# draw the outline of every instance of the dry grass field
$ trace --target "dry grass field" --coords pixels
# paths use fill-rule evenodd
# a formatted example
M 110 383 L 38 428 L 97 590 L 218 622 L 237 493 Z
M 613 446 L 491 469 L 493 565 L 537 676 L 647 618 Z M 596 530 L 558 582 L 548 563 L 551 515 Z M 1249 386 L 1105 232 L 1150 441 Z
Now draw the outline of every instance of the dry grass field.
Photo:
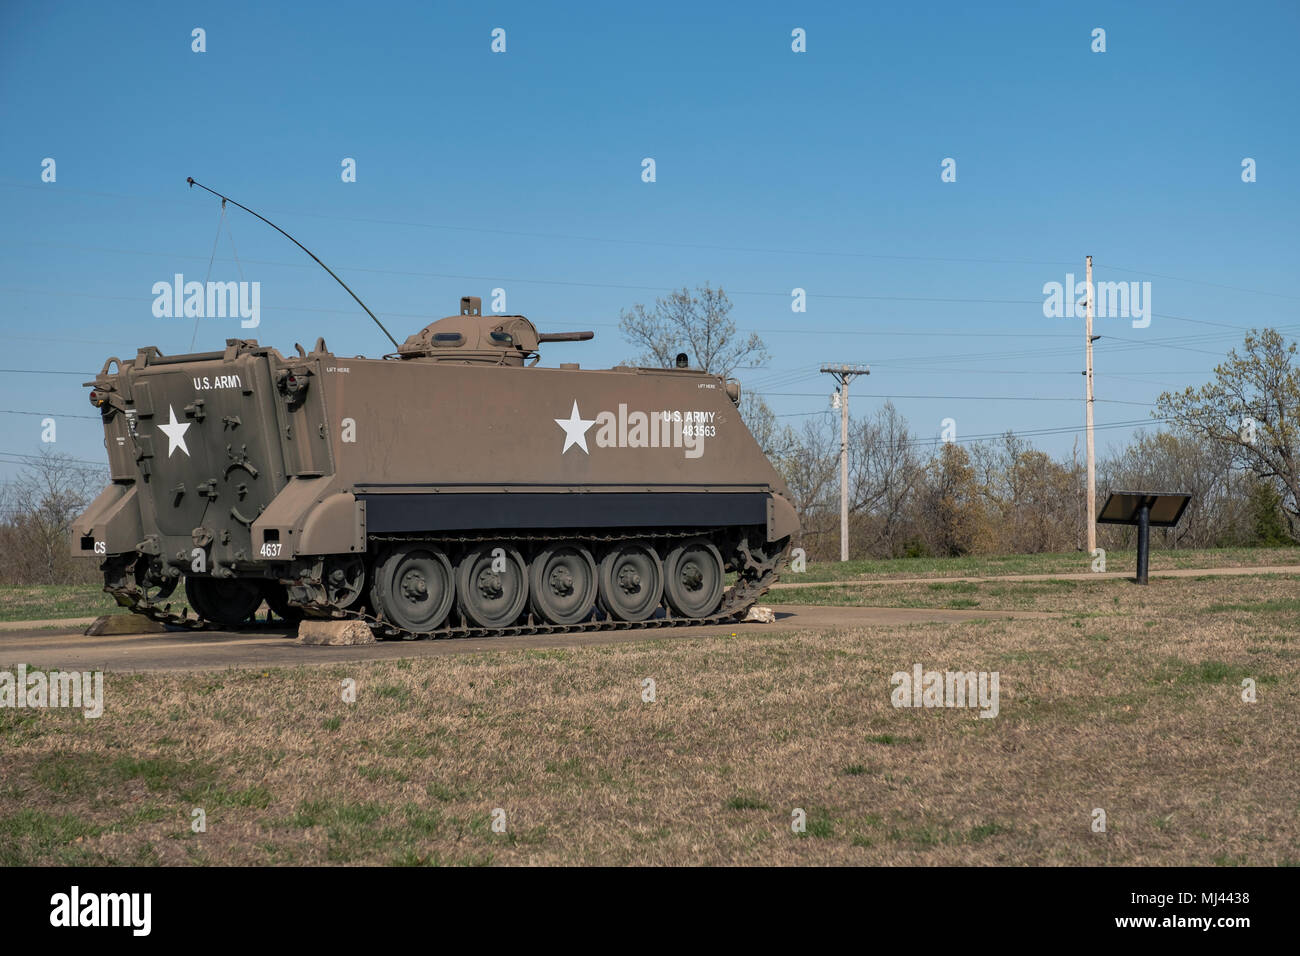
M 1300 864 L 1300 580 L 1300 575 L 1157 579 L 1146 589 L 1122 580 L 840 585 L 786 592 L 786 600 L 913 606 L 1025 608 L 1056 612 L 1055 618 L 818 632 L 739 631 L 736 637 L 660 640 L 547 651 L 523 651 L 270 671 L 106 676 L 104 716 L 91 721 L 72 711 L 0 710 L 0 865 L 60 863 L 211 864 L 1124 864 Z M 917 663 L 928 669 L 999 672 L 1000 714 L 983 720 L 972 709 L 894 709 L 889 675 Z M 206 811 L 207 832 L 190 830 L 193 809 Z M 806 811 L 806 832 L 790 831 L 795 807 Z M 1257 682 L 1258 702 L 1241 700 L 1246 677 Z M 341 700 L 341 683 L 356 680 L 356 703 Z M 655 681 L 656 701 L 642 702 L 644 678 Z M 1097 807 L 1107 814 L 1106 833 L 1091 829 Z M 495 808 L 505 810 L 505 833 L 492 832 Z

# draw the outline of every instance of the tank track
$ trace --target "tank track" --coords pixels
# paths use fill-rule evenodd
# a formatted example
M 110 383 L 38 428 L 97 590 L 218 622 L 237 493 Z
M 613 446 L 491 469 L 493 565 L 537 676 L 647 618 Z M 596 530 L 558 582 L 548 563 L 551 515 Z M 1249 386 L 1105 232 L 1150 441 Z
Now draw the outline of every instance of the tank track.
M 745 562 L 732 586 L 724 591 L 721 606 L 711 615 L 697 619 L 667 614 L 634 623 L 606 617 L 565 625 L 535 620 L 530 610 L 526 615 L 526 622 L 500 628 L 488 628 L 462 623 L 448 624 L 434 631 L 416 632 L 403 629 L 367 611 L 316 603 L 297 605 L 319 618 L 362 621 L 378 636 L 408 640 L 464 638 L 611 631 L 722 624 L 732 622 L 747 611 L 777 580 L 778 572 L 791 546 L 788 539 L 772 552 L 751 549 L 743 538 L 737 548 Z M 105 585 L 104 590 L 114 596 L 118 604 L 161 624 L 198 631 L 212 626 L 185 608 L 178 612 L 172 611 L 172 603 L 156 603 L 133 580 L 134 562 L 126 567 L 122 585 Z M 539 544 L 573 540 L 573 536 L 480 534 L 461 536 L 414 537 L 398 536 L 369 536 L 377 547 L 395 542 L 425 543 L 434 545 L 503 542 Z M 645 540 L 658 541 L 717 534 L 729 529 L 693 529 L 676 532 L 668 531 L 581 536 L 584 542 L 608 544 L 617 541 Z M 247 624 L 234 628 L 222 626 L 223 630 L 252 628 L 256 624 Z

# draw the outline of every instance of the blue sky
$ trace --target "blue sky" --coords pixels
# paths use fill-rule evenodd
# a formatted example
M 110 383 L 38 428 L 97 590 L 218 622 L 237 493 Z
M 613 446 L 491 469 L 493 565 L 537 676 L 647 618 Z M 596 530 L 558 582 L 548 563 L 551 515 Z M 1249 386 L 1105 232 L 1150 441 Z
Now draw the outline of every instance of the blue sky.
M 549 347 L 543 362 L 609 366 L 635 353 L 617 333 L 619 311 L 681 285 L 720 284 L 733 299 L 736 323 L 765 337 L 771 362 L 742 376 L 790 424 L 827 412 L 832 383 L 815 368 L 826 360 L 870 363 L 873 375 L 854 384 L 854 413 L 868 413 L 890 395 L 921 436 L 937 437 L 944 417 L 956 419 L 958 439 L 1016 429 L 1053 454 L 1068 455 L 1082 419 L 1082 320 L 1044 318 L 1042 288 L 1095 257 L 1097 280 L 1150 281 L 1154 316 L 1148 329 L 1100 318 L 1096 362 L 1099 425 L 1145 420 L 1160 390 L 1201 382 L 1248 326 L 1300 327 L 1295 261 L 1300 207 L 1297 40 L 1300 6 L 1293 3 L 1002 4 L 986 7 L 907 4 L 322 4 L 281 10 L 256 4 L 7 4 L 0 7 L 0 312 L 9 347 L 0 372 L 0 479 L 41 447 L 41 416 L 57 419 L 57 451 L 100 461 L 102 435 L 78 375 L 147 344 L 169 353 L 188 351 L 195 322 L 153 317 L 153 282 L 206 278 L 220 203 L 184 184 L 190 175 L 274 219 L 340 273 L 400 339 L 456 307 L 460 296 L 505 288 L 508 307 L 548 330 L 595 329 L 594 343 Z M 197 349 L 248 335 L 287 351 L 322 334 L 336 353 L 378 355 L 392 348 L 336 284 L 279 234 L 232 209 L 211 277 L 261 282 L 262 326 L 244 332 L 235 320 L 202 319 Z M 1132 434 L 1125 425 L 1098 432 L 1100 451 Z M 807 313 L 791 313 L 793 288 L 807 289 Z M 1241 182 L 1242 158 L 1257 161 L 1258 182 Z M 357 160 L 357 182 L 341 182 L 342 158 Z M 791 52 L 793 28 L 807 30 L 807 53 Z M 491 53 L 491 30 L 506 29 L 506 53 Z M 655 158 L 657 182 L 641 182 L 642 158 Z M 1106 53 L 1091 52 L 1093 28 L 1106 29 Z M 940 181 L 944 158 L 956 159 L 957 182 Z M 191 52 L 193 28 L 206 30 L 207 52 Z M 41 182 L 43 158 L 56 159 L 57 181 Z

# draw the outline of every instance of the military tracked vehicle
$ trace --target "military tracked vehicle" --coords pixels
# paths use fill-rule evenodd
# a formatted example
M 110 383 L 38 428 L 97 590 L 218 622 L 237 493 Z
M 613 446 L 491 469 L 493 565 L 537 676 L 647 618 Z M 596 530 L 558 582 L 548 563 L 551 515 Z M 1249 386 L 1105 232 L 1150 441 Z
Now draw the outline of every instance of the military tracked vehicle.
M 670 625 L 731 620 L 746 611 L 774 580 L 799 523 L 787 489 L 738 415 L 739 385 L 695 369 L 539 367 L 539 348 L 547 342 L 588 340 L 592 332 L 540 334 L 525 316 L 483 314 L 479 297 L 464 297 L 458 313 L 431 323 L 381 359 L 336 356 L 321 339 L 288 355 L 252 340 L 229 339 L 221 351 L 169 356 L 150 346 L 128 360 L 109 358 L 91 383 L 90 401 L 102 414 L 112 481 L 74 526 L 73 551 L 101 557 L 106 589 L 123 605 L 167 623 L 191 627 L 246 625 L 264 602 L 287 621 L 306 616 L 361 619 L 383 636 L 432 637 Z M 189 608 L 173 611 L 173 595 L 182 581 Z

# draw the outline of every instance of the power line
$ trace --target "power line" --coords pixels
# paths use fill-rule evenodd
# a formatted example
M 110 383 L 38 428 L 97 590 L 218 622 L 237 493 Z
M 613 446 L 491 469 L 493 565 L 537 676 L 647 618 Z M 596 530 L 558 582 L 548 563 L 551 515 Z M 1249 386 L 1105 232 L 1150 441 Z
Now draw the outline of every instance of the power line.
M 799 255 L 828 258 L 851 258 L 899 261 L 946 262 L 968 264 L 1039 265 L 1057 267 L 1073 267 L 1076 262 L 1000 257 L 954 257 L 869 253 L 841 250 L 815 250 L 738 246 L 714 243 L 697 243 L 639 238 L 603 237 L 531 231 L 495 229 L 467 225 L 365 217 L 349 217 L 300 210 L 272 209 L 267 210 L 276 214 L 295 215 L 333 221 L 403 226 L 485 234 L 606 244 L 618 244 L 778 255 Z M 179 205 L 186 201 L 178 197 L 124 194 L 64 187 L 55 192 L 39 184 L 0 181 L 0 186 L 38 191 L 45 198 L 56 194 L 61 198 L 71 193 L 136 202 L 143 201 Z M 1300 299 L 1300 296 L 1218 283 L 1111 264 L 1106 267 L 1121 272 L 1219 288 L 1227 290 L 1287 299 Z
M 597 288 L 611 288 L 635 291 L 668 292 L 673 290 L 665 287 L 602 283 L 576 282 L 567 280 L 531 279 L 493 275 L 482 276 L 449 274 L 407 270 L 380 269 L 365 267 L 341 267 L 345 271 L 385 275 L 478 281 L 492 281 Z M 1018 304 L 1041 305 L 1042 299 L 1011 299 L 940 297 L 808 292 L 808 298 L 840 300 L 918 302 L 953 304 Z M 49 241 L 0 239 L 0 242 L 22 245 L 38 244 L 85 251 L 203 261 L 204 257 L 159 251 L 135 250 Z M 1247 327 L 1233 324 L 1162 313 L 1152 313 L 1152 317 L 1192 323 L 1242 329 Z M 937 332 L 932 334 L 1022 337 L 1064 335 L 1069 333 L 1001 333 Z M 241 261 L 262 265 L 291 268 L 310 268 L 306 263 L 277 260 L 246 259 Z M 728 295 L 788 297 L 788 291 L 733 290 Z M 870 331 L 856 334 L 901 335 L 930 335 L 926 332 Z M 755 330 L 784 334 L 809 331 L 805 329 L 759 329 Z M 1285 298 L 1300 298 L 1273 293 L 1260 293 Z M 209 256 L 209 267 L 214 259 Z M 44 294 L 33 290 L 31 294 Z
M 910 363 L 940 360 L 961 362 L 1000 358 L 1024 358 L 1032 356 L 1056 356 L 1072 354 L 1073 350 L 1066 347 L 939 355 L 922 355 L 878 360 L 874 363 L 881 366 L 905 366 Z M 1145 348 L 1164 347 L 1212 355 L 1224 354 L 1179 343 L 1220 341 L 1237 337 L 1220 333 L 1139 340 L 1111 333 L 1102 337 L 1103 342 L 1109 339 L 1121 342 L 1119 346 L 1108 348 L 1107 352 L 1119 352 Z M 755 331 L 767 334 L 831 335 L 838 336 L 884 334 L 867 330 L 818 329 L 808 327 L 797 329 L 778 329 L 748 326 L 741 331 Z M 140 303 L 140 296 L 116 296 L 94 293 L 9 288 L 2 290 L 9 293 L 75 297 Z M 293 306 L 277 306 L 270 310 L 344 315 L 352 314 L 349 310 L 327 309 Z M 381 310 L 383 315 L 429 321 L 439 317 L 429 314 L 403 313 Z M 65 338 L 47 337 L 52 341 L 84 341 L 73 337 Z M 1275 326 L 1278 331 L 1294 330 L 1298 325 Z M 602 327 L 617 327 L 610 323 L 586 323 Z M 935 331 L 932 336 L 946 337 L 947 332 Z M 784 293 L 759 293 L 779 295 Z
M 88 419 L 98 421 L 102 420 L 100 416 L 92 415 L 64 413 L 42 412 L 20 410 L 0 409 L 0 414 L 6 414 L 49 417 L 54 418 Z
M 691 248 L 815 255 L 842 255 L 851 257 L 949 262 L 1010 262 L 1010 260 L 876 255 L 852 253 L 822 253 L 792 250 L 771 250 L 686 243 L 656 242 L 652 240 L 615 240 L 541 233 L 521 233 L 473 227 L 444 227 L 437 224 L 391 222 L 390 224 L 415 225 L 499 234 L 650 245 L 674 245 Z M 1073 338 L 1073 333 L 1025 332 L 924 331 L 750 327 L 754 331 L 774 335 L 899 336 L 1001 338 Z M 932 371 L 958 375 L 965 370 L 913 364 L 938 360 L 957 362 L 978 362 L 996 358 L 1023 359 L 1072 354 L 1073 348 L 1043 348 L 938 356 L 930 355 L 878 360 L 875 364 L 914 372 Z M 1206 344 L 1237 336 L 1213 333 L 1209 334 L 1142 339 L 1116 334 L 1106 335 L 1103 340 L 1107 354 L 1120 354 L 1138 349 L 1165 348 L 1216 356 L 1222 353 L 1196 347 L 1191 343 Z M 659 287 L 593 283 L 568 282 L 560 280 L 504 278 L 499 276 L 461 276 L 427 272 L 358 268 L 351 271 L 389 275 L 578 286 L 583 287 L 668 291 Z M 826 293 L 811 293 L 816 298 L 917 302 L 1041 305 L 1042 299 L 1015 299 L 949 298 L 922 296 L 886 296 Z M 820 396 L 820 393 L 788 393 L 763 390 L 778 388 L 811 378 L 815 373 L 799 370 L 760 376 L 761 387 L 753 387 L 759 394 Z M 974 396 L 874 395 L 865 397 L 908 399 L 1011 401 L 1071 401 L 1043 396 Z M 170 253 L 119 249 L 54 242 L 29 243 L 120 254 L 169 257 L 202 260 L 200 256 L 175 256 Z M 1152 317 L 1244 332 L 1247 326 L 1161 313 L 1150 313 Z M 16 291 L 40 295 L 68 295 L 139 302 L 142 296 L 108 296 L 79 293 L 29 290 Z M 976 370 L 985 374 L 1075 374 L 1071 370 L 1055 373 L 1036 370 L 997 370 L 981 368 Z M 786 291 L 732 291 L 733 295 L 787 297 Z M 284 307 L 283 311 L 349 314 L 350 310 Z M 1300 297 L 1230 286 L 1218 286 L 1226 289 L 1292 299 Z M 265 265 L 310 269 L 306 263 L 250 260 Z M 1214 286 L 1219 284 L 1154 273 L 1145 273 L 1160 278 Z M 421 314 L 383 313 L 389 315 L 428 320 L 437 316 Z M 1115 400 L 1100 400 L 1111 403 L 1150 407 L 1150 403 Z M 322 218 L 364 222 L 386 222 L 382 220 L 353 219 L 332 216 L 318 216 Z M 1161 383 L 1115 374 L 1115 378 L 1157 385 Z M 1070 265 L 1066 263 L 1048 263 L 1026 260 L 1019 264 Z M 1111 266 L 1117 271 L 1140 273 L 1127 267 Z M 44 374 L 85 374 L 61 370 Z M 70 415 L 65 417 L 92 419 L 96 416 Z M 590 323 L 602 327 L 613 327 L 608 323 Z M 31 373 L 36 370 L 9 370 L 13 372 Z M 42 414 L 15 410 L 14 414 Z M 34 189 L 30 184 L 10 184 Z M 167 199 L 158 201 L 178 202 L 182 201 Z M 816 413 L 796 413 L 800 416 Z
M 43 456 L 37 455 L 23 454 L 18 452 L 0 451 L 0 459 L 19 459 L 19 462 L 9 461 L 8 463 L 21 463 L 40 462 L 46 460 Z M 84 464 L 104 468 L 108 467 L 107 461 L 93 461 L 63 456 L 59 456 L 58 461 L 65 463 Z
M 494 282 L 580 288 L 610 289 L 635 292 L 668 293 L 675 291 L 677 287 L 514 277 L 497 274 L 455 274 L 352 266 L 339 268 L 342 272 L 407 277 L 479 282 Z M 986 298 L 855 294 L 846 293 L 808 292 L 806 298 L 853 301 L 915 302 L 946 304 L 991 304 L 1042 305 L 1042 299 Z M 71 246 L 84 250 L 109 252 L 202 261 L 202 257 L 172 253 L 119 250 L 109 248 Z M 790 298 L 790 290 L 738 290 L 734 288 L 726 291 L 727 296 L 749 296 Z M 306 268 L 305 264 L 282 261 L 244 258 L 241 263 L 290 268 Z M 32 290 L 12 290 L 29 294 L 55 294 Z
M 1174 276 L 1129 268 L 1107 263 L 1106 268 L 1117 271 L 1189 283 L 1202 285 L 1240 292 L 1290 299 L 1300 299 L 1300 296 L 1273 292 L 1211 282 L 1205 280 Z
M 951 440 L 957 443 L 965 443 L 999 438 L 1009 433 L 1019 437 L 1040 437 L 1059 434 L 1081 433 L 1085 430 L 1083 425 L 1019 430 L 1008 429 L 1000 432 L 980 434 Z M 1168 420 L 1155 418 L 1148 420 L 1137 420 L 1125 422 L 1117 422 L 1094 426 L 1094 430 L 1113 430 L 1123 428 L 1130 428 L 1148 424 L 1163 423 Z M 947 444 L 945 438 L 909 440 L 908 444 L 925 445 Z
M 929 447 L 948 443 L 963 444 L 1000 439 L 1008 435 L 1023 438 L 1078 433 L 1084 431 L 1084 425 L 1072 425 L 1070 426 L 1053 426 L 1029 429 L 1006 429 L 997 432 L 981 433 L 953 439 L 935 438 L 915 438 L 895 443 L 903 447 L 922 446 Z M 1168 419 L 1154 418 L 1103 424 L 1094 426 L 1095 430 L 1113 430 L 1136 427 L 1145 425 L 1167 423 Z M 778 417 L 801 417 L 813 415 L 829 415 L 829 411 L 819 411 Z
M 854 258 L 899 261 L 946 262 L 972 264 L 1039 265 L 1058 267 L 1072 265 L 1065 261 L 989 258 L 925 256 L 865 253 L 840 250 L 805 250 L 690 243 L 680 241 L 587 236 L 543 232 L 496 229 L 463 225 L 365 217 L 349 217 L 298 210 L 267 209 L 276 215 L 295 215 L 333 221 L 412 227 L 540 239 L 588 242 L 602 244 L 619 244 L 779 255 L 801 255 L 817 257 Z M 178 204 L 183 201 L 169 197 L 120 194 L 64 187 L 59 193 L 78 193 L 106 198 Z M 33 188 L 34 184 L 0 181 L 0 186 L 15 188 Z
M 868 394 L 857 396 L 863 398 L 868 397 L 887 400 L 904 399 L 968 400 L 1011 401 L 1025 401 L 1029 402 L 1044 401 L 1077 402 L 1077 397 L 1014 396 L 966 395 Z M 760 394 L 787 397 L 825 397 L 823 393 L 817 392 L 806 393 L 776 392 L 753 390 Z M 1154 407 L 1154 403 L 1119 400 L 1109 400 L 1097 399 L 1098 402 L 1146 407 Z
M 939 361 L 975 361 L 989 359 L 1071 355 L 1077 350 L 1070 348 L 1046 348 L 1042 349 L 937 355 L 906 356 L 876 360 L 873 365 L 907 367 L 907 363 Z M 1227 354 L 1192 348 L 1182 343 L 1193 342 L 1203 343 L 1225 339 L 1235 339 L 1235 336 L 1214 333 L 1143 340 L 1118 336 L 1113 334 L 1102 334 L 1101 342 L 1107 345 L 1107 340 L 1118 341 L 1122 344 L 1107 348 L 1108 353 L 1126 352 L 1144 348 L 1171 348 L 1215 355 Z M 1273 327 L 1279 332 L 1290 331 L 1300 327 L 1294 324 Z

